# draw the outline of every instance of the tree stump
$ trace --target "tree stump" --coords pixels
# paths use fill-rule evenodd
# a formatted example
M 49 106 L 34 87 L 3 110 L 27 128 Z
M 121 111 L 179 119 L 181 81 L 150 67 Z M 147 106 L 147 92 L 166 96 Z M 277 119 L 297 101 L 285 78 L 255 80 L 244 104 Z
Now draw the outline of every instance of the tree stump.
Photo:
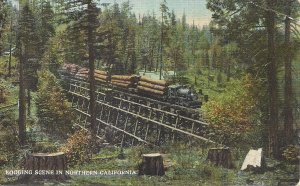
M 57 153 L 34 153 L 28 156 L 25 161 L 24 170 L 32 171 L 31 172 L 31 174 L 23 176 L 22 174 L 21 180 L 22 179 L 49 179 L 64 180 L 69 178 L 70 177 L 64 173 L 67 169 L 67 163 L 65 154 L 63 152 L 59 152 Z
M 207 159 L 208 160 L 217 166 L 221 166 L 225 168 L 229 168 L 230 169 L 234 167 L 233 164 L 230 149 L 228 148 L 211 148 L 210 150 L 209 148 Z
M 142 154 L 143 160 L 139 167 L 139 175 L 150 175 L 161 176 L 165 174 L 164 168 L 162 155 L 158 153 L 155 153 L 151 154 Z
M 265 166 L 265 164 L 263 156 L 262 148 L 260 148 L 257 150 L 250 149 L 250 150 L 246 156 L 246 157 L 241 168 L 242 171 L 247 170 L 257 171 L 261 171 Z

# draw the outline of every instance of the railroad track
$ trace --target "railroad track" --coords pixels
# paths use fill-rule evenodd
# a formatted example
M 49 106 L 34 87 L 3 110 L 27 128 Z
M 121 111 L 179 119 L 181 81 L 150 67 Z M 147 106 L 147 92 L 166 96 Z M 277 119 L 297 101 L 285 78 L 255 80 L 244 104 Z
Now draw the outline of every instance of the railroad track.
M 123 90 L 119 90 L 118 88 L 114 87 L 113 88 L 106 86 L 102 84 L 97 84 L 96 87 L 98 89 L 104 89 L 111 89 L 111 90 L 116 96 L 129 97 L 129 99 L 133 98 L 133 99 L 141 101 L 145 103 L 145 104 L 154 103 L 159 106 L 166 108 L 170 108 L 175 112 L 188 113 L 191 115 L 197 115 L 200 116 L 196 119 L 200 119 L 203 120 L 203 117 L 199 111 L 199 109 L 195 109 L 187 107 L 180 105 L 173 104 L 159 100 L 147 97 L 141 96 L 140 96 L 137 94 L 130 93 Z M 89 83 L 80 79 L 74 78 L 66 78 L 74 84 L 78 83 L 82 85 L 87 88 L 89 87 Z M 156 105 L 151 105 L 154 106 Z

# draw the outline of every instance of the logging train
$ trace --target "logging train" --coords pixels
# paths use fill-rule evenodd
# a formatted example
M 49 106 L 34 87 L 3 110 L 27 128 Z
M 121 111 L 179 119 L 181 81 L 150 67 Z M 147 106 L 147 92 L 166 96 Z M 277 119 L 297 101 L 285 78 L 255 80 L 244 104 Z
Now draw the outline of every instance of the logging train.
M 175 84 L 171 85 L 168 81 L 164 80 L 155 80 L 144 76 L 134 75 L 113 75 L 107 71 L 95 70 L 94 76 L 97 84 L 105 85 L 116 89 L 152 98 L 158 100 L 190 108 L 200 108 L 203 103 L 199 100 L 199 96 L 203 96 L 201 91 L 198 93 L 190 87 L 185 85 L 181 85 Z M 60 74 L 68 77 L 86 81 L 89 75 L 89 68 L 84 68 L 74 64 L 64 64 L 60 70 Z

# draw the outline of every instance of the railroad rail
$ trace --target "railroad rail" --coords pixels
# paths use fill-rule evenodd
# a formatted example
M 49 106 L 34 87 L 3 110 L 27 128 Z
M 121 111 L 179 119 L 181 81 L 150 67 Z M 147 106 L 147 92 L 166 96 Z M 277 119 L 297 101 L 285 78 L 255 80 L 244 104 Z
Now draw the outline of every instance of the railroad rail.
M 105 134 L 107 139 L 112 142 L 119 143 L 122 145 L 132 145 L 136 143 L 145 143 L 149 144 L 160 145 L 168 142 L 181 141 L 201 140 L 210 143 L 215 143 L 215 142 L 207 138 L 207 131 L 208 124 L 202 118 L 198 111 L 189 109 L 187 113 L 184 107 L 173 105 L 163 102 L 121 91 L 98 85 L 96 87 L 97 131 L 98 136 Z M 90 123 L 89 122 L 90 115 L 89 110 L 89 90 L 87 82 L 76 79 L 69 79 L 69 88 L 68 92 L 71 98 L 72 105 L 79 115 L 78 120 L 82 128 L 89 128 Z

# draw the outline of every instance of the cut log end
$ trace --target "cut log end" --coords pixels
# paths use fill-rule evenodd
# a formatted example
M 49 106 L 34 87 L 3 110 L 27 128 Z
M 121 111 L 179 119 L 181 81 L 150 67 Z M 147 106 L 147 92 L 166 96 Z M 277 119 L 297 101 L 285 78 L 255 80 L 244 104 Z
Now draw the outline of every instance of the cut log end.
M 246 157 L 241 168 L 242 171 L 258 171 L 258 172 L 263 170 L 263 169 L 266 165 L 264 160 L 262 148 L 257 149 L 259 150 L 255 150 L 251 149 L 246 156 Z
M 165 173 L 164 168 L 162 155 L 158 153 L 155 153 L 151 154 L 143 154 L 142 156 L 143 160 L 139 167 L 139 175 L 146 175 L 163 176 Z

